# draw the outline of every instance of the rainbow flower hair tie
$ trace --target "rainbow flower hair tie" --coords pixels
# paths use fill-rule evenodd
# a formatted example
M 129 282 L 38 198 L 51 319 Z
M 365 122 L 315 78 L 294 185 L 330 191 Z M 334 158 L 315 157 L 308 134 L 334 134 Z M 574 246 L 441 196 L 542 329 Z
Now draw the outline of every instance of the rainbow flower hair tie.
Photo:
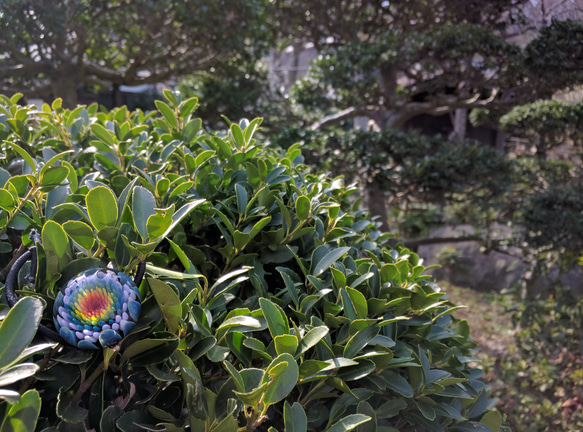
M 70 280 L 56 298 L 53 309 L 53 317 L 56 329 L 61 337 L 68 343 L 81 349 L 97 349 L 110 346 L 115 344 L 131 331 L 139 316 L 141 308 L 141 300 L 138 288 L 132 279 L 124 273 L 109 269 L 93 269 L 82 272 Z

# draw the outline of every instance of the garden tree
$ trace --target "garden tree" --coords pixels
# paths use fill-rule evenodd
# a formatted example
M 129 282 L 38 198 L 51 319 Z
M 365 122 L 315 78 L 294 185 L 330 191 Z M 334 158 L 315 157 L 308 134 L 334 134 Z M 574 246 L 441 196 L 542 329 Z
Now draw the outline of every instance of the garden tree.
M 205 122 L 205 126 L 213 130 L 218 130 L 229 126 L 230 120 L 257 117 L 269 106 L 272 114 L 275 106 L 284 107 L 278 99 L 272 103 L 273 94 L 269 90 L 268 75 L 261 61 L 254 63 L 242 63 L 236 61 L 228 62 L 219 69 L 214 69 L 210 71 L 200 71 L 186 77 L 179 82 L 177 88 L 184 97 L 190 97 L 195 96 L 205 101 L 199 110 Z M 277 121 L 275 117 L 266 120 L 266 125 L 272 125 Z
M 325 128 L 318 131 L 310 130 L 290 129 L 273 138 L 275 144 L 285 147 L 294 142 L 305 142 L 305 157 L 308 164 L 345 177 L 347 181 L 356 182 L 365 179 L 388 193 L 387 203 L 391 210 L 391 222 L 406 225 L 421 217 L 430 205 L 451 205 L 455 207 L 455 222 L 471 224 L 482 227 L 511 214 L 512 210 L 505 211 L 503 207 L 513 201 L 504 198 L 515 188 L 520 171 L 514 161 L 493 149 L 468 140 L 452 144 L 440 137 L 430 137 L 389 128 L 379 131 L 368 131 L 356 129 Z M 431 242 L 479 240 L 475 235 L 453 239 L 411 239 L 416 235 L 429 233 L 406 230 L 399 239 L 409 247 L 414 247 Z M 391 225 L 392 232 L 400 231 L 397 226 Z
M 298 0 L 282 0 L 276 3 L 283 34 L 310 40 L 321 53 L 308 76 L 297 85 L 295 98 L 305 111 L 305 124 L 316 130 L 357 117 L 366 116 L 380 129 L 402 127 L 407 121 L 420 114 L 439 115 L 462 109 L 485 107 L 505 110 L 580 81 L 582 25 L 574 21 L 554 21 L 524 49 L 504 40 L 504 32 L 508 25 L 520 18 L 520 7 L 525 1 L 494 0 L 490 1 L 433 0 L 416 0 L 404 2 L 370 1 L 347 2 Z M 368 188 L 370 209 L 384 221 L 387 215 L 383 187 L 372 182 Z M 561 69 L 565 73 L 551 74 L 551 68 Z
M 77 90 L 85 85 L 102 87 L 156 83 L 197 71 L 218 67 L 227 60 L 244 63 L 262 55 L 269 39 L 265 18 L 270 3 L 261 0 L 209 1 L 164 0 L 153 2 L 138 0 L 63 0 L 47 2 L 40 0 L 5 0 L 0 3 L 0 90 L 11 94 L 18 91 L 36 97 L 61 97 L 65 106 L 74 107 L 77 101 Z
M 536 155 L 542 159 L 546 158 L 548 150 L 563 144 L 569 143 L 579 151 L 581 147 L 581 138 L 583 123 L 583 102 L 571 103 L 552 99 L 550 100 L 541 100 L 516 107 L 500 117 L 498 126 L 512 136 L 526 138 L 537 147 Z
M 524 278 L 523 284 L 527 293 L 536 287 L 537 280 L 544 278 L 552 280 L 561 274 L 555 270 L 569 270 L 578 265 L 583 241 L 583 225 L 580 220 L 581 208 L 583 169 L 580 158 L 583 120 L 583 102 L 568 102 L 564 100 L 546 99 L 518 106 L 505 113 L 497 111 L 481 110 L 472 113 L 472 121 L 476 124 L 488 124 L 505 131 L 512 137 L 523 138 L 535 151 L 535 158 L 527 156 L 519 157 L 513 162 L 518 174 L 511 188 L 513 193 L 503 202 L 507 210 L 506 219 L 521 227 L 514 244 L 522 249 L 524 261 L 530 264 L 529 278 Z M 553 149 L 561 151 L 555 154 L 558 160 L 553 159 Z

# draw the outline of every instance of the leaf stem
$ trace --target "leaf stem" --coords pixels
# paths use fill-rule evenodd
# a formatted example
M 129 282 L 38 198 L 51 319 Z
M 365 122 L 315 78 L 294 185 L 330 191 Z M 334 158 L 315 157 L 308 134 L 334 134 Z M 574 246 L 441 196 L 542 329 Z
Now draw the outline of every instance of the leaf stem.
M 19 203 L 16 209 L 12 212 L 10 214 L 7 221 L 5 226 L 0 232 L 0 237 L 6 234 L 8 227 L 13 220 L 16 216 L 24 207 L 34 194 L 38 191 L 38 187 L 35 185 L 33 185 L 26 195 Z
M 73 398 L 72 403 L 75 404 L 79 402 L 85 392 L 90 388 L 92 384 L 106 369 L 105 364 L 105 360 L 103 360 L 97 367 L 89 377 L 89 378 L 81 383 Z
M 305 408 L 311 397 L 314 394 L 321 388 L 325 385 L 326 379 L 329 377 L 325 377 L 327 378 L 323 379 L 310 390 L 306 396 L 299 401 L 300 405 Z

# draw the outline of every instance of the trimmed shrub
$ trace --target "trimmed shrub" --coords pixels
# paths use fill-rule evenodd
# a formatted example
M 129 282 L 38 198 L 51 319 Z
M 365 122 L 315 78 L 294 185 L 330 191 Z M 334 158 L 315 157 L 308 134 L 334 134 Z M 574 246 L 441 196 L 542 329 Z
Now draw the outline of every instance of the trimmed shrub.
M 41 324 L 52 330 L 54 299 L 71 278 L 88 269 L 109 267 L 130 275 L 146 260 L 146 276 L 140 286 L 141 314 L 134 328 L 117 343 L 98 350 L 84 350 L 65 344 L 48 343 L 30 359 L 39 369 L 20 386 L 1 391 L 4 423 L 12 421 L 28 399 L 15 396 L 14 390 L 35 389 L 42 397 L 37 430 L 93 430 L 292 431 L 499 431 L 502 420 L 479 379 L 467 322 L 451 316 L 457 308 L 427 275 L 419 257 L 401 245 L 390 249 L 376 224 L 354 198 L 355 188 L 306 168 L 298 144 L 281 151 L 262 144 L 259 135 L 260 119 L 232 124 L 225 133 L 211 133 L 201 129 L 201 120 L 194 115 L 198 101 L 165 90 L 166 102 L 158 101 L 155 113 L 130 112 L 124 107 L 103 113 L 94 105 L 62 110 L 59 100 L 40 109 L 15 105 L 18 97 L 0 99 L 0 125 L 4 166 L 0 171 L 0 263 L 9 270 L 13 254 L 36 245 L 37 265 L 23 265 L 16 293 L 40 298 L 47 303 Z M 32 320 L 23 329 L 37 328 Z

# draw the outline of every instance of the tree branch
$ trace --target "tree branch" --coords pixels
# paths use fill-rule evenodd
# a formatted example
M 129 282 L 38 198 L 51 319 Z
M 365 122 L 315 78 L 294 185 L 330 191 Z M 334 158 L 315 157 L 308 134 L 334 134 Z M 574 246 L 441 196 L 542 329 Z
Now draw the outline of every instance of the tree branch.
M 349 119 L 361 116 L 366 116 L 374 118 L 378 115 L 380 111 L 378 107 L 370 106 L 368 107 L 351 107 L 329 116 L 325 117 L 319 121 L 312 124 L 309 128 L 314 131 L 326 126 L 327 126 Z
M 472 241 L 478 241 L 483 240 L 481 236 L 475 235 L 470 235 L 466 236 L 446 237 L 424 237 L 416 239 L 412 239 L 408 240 L 407 239 L 395 240 L 395 244 L 398 243 L 403 243 L 407 248 L 412 249 L 418 248 L 420 246 L 431 245 L 435 244 L 448 243 L 458 243 Z
M 5 94 L 9 94 L 9 95 L 17 93 L 21 93 L 25 96 L 36 96 L 34 97 L 42 96 L 46 96 L 50 93 L 51 89 L 50 85 L 46 85 L 37 87 L 16 87 L 7 85 L 3 85 L 0 82 L 0 93 Z

